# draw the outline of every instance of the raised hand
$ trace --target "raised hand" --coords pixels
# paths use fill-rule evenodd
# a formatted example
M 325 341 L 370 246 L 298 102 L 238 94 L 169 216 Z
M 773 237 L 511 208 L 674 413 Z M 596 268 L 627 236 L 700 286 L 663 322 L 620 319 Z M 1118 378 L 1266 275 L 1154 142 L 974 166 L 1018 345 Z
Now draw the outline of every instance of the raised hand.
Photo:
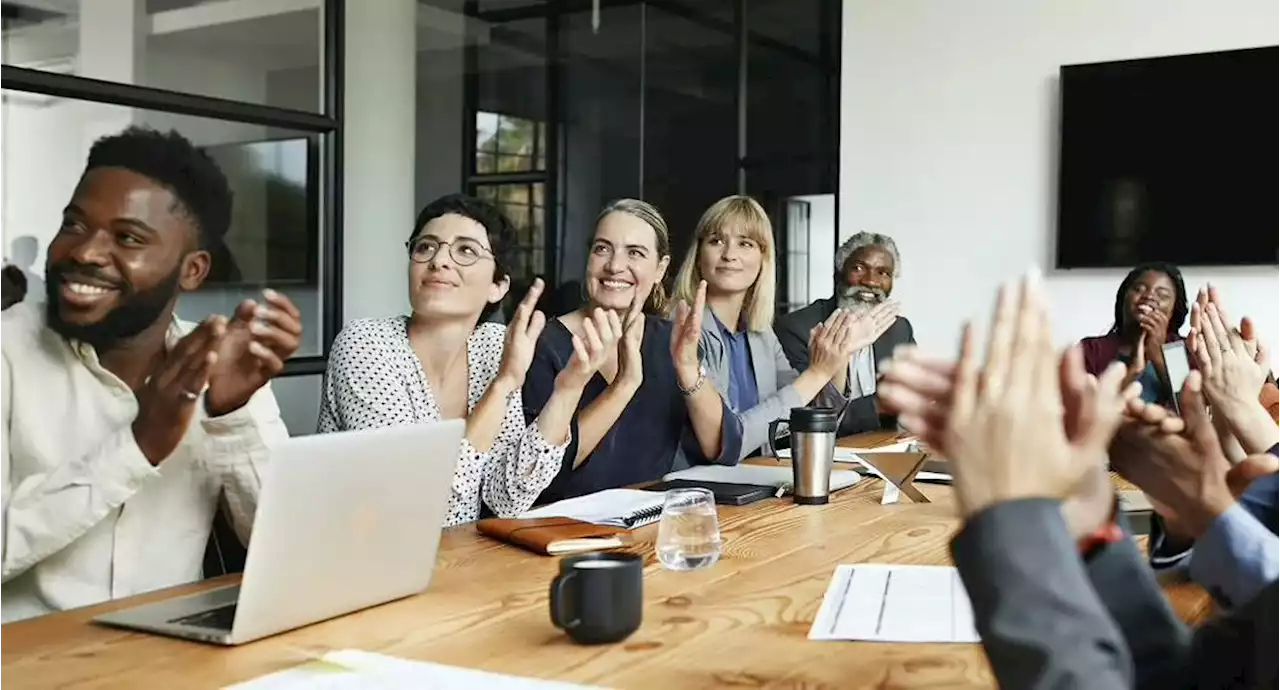
M 897 414 L 899 424 L 933 449 L 946 453 L 944 431 L 950 413 L 953 396 L 956 367 L 955 359 L 927 356 L 915 345 L 905 344 L 897 347 L 891 359 L 880 364 L 881 379 L 877 387 L 878 398 L 884 407 Z
M 705 280 L 700 282 L 692 306 L 682 301 L 676 305 L 673 321 L 670 349 L 679 385 L 686 390 L 696 385 L 700 370 L 698 349 L 701 335 L 701 326 L 706 296 L 707 284 Z
M 1142 373 L 1146 366 L 1147 358 L 1146 354 L 1148 339 L 1147 331 L 1145 329 L 1140 332 L 1138 341 L 1135 346 L 1132 356 L 1126 368 L 1126 381 L 1131 382 L 1136 380 Z
M 1062 503 L 1062 514 L 1074 539 L 1080 539 L 1105 525 L 1113 518 L 1114 488 L 1105 469 L 1108 447 L 1124 417 L 1124 412 L 1129 401 L 1140 400 L 1141 385 L 1133 381 L 1125 385 L 1126 367 L 1116 361 L 1104 371 L 1100 378 L 1087 374 L 1080 346 L 1074 345 L 1065 352 L 1060 361 L 1060 383 L 1064 412 L 1064 431 L 1074 454 L 1088 466 L 1085 473 Z
M 166 355 L 164 360 L 154 367 L 142 389 L 137 391 L 138 413 L 132 425 L 132 429 L 139 448 L 152 465 L 158 465 L 178 447 L 186 433 L 196 409 L 196 404 L 209 381 L 211 372 L 219 359 L 219 348 L 228 331 L 225 317 L 215 316 L 206 320 L 179 341 Z
M 1138 400 L 1129 402 L 1129 413 L 1137 418 L 1122 425 L 1111 446 L 1110 458 L 1113 468 L 1169 511 L 1177 515 L 1181 531 L 1191 538 L 1197 537 L 1235 501 L 1226 480 L 1230 466 L 1222 451 L 1203 399 L 1201 372 L 1193 371 L 1188 376 L 1180 395 L 1181 421 L 1170 424 L 1168 414 Z
M 567 365 L 557 376 L 557 384 L 579 388 L 585 387 L 595 373 L 613 356 L 617 349 L 617 344 L 623 337 L 623 326 L 616 312 L 596 308 L 593 313 L 583 320 L 584 336 L 573 335 L 572 342 L 574 352 Z
M 648 297 L 648 291 L 644 295 L 637 294 L 622 323 L 623 337 L 617 342 L 618 358 L 618 372 L 614 382 L 621 382 L 628 385 L 639 386 L 643 380 L 643 363 L 641 354 L 646 317 L 642 308 Z
M 1142 336 L 1137 349 L 1143 351 L 1145 358 L 1150 361 L 1159 361 L 1162 356 L 1162 347 L 1167 338 L 1169 315 L 1157 309 L 1139 307 L 1140 311 L 1138 318 Z
M 826 320 L 813 328 L 810 333 L 809 348 L 809 369 L 819 372 L 825 379 L 831 379 L 849 366 L 850 359 L 854 350 L 851 345 L 853 331 L 845 325 L 853 317 L 851 313 L 837 308 Z
M 1203 375 L 1203 392 L 1210 404 L 1219 410 L 1234 405 L 1257 405 L 1259 392 L 1267 377 L 1267 368 L 1255 361 L 1259 348 L 1251 350 L 1243 335 L 1228 326 L 1229 321 L 1215 288 L 1201 291 L 1192 306 L 1191 319 L 1192 328 L 1187 350 L 1193 353 L 1196 365 Z
M 1059 369 L 1060 387 L 1064 412 L 1064 431 L 1075 453 L 1103 464 L 1111 440 L 1123 420 L 1126 407 L 1130 401 L 1140 399 L 1141 385 L 1135 382 L 1125 383 L 1125 366 L 1115 361 L 1098 378 L 1087 373 L 1081 349 L 1077 344 L 1067 349 L 1060 361 Z
M 535 308 L 544 288 L 544 283 L 541 278 L 536 278 L 519 304 L 507 326 L 502 357 L 497 376 L 512 391 L 522 386 L 533 357 L 538 339 L 545 326 L 545 315 Z
M 893 301 L 886 301 L 877 305 L 868 311 L 854 314 L 851 320 L 847 322 L 846 326 L 850 331 L 850 354 L 871 345 L 893 325 L 900 312 L 900 305 Z
M 217 362 L 209 373 L 209 388 L 205 397 L 206 413 L 212 417 L 221 416 L 243 407 L 253 394 L 283 369 L 284 363 L 299 347 L 302 331 L 301 316 L 295 305 L 284 295 L 269 289 L 263 292 L 264 304 L 247 299 L 240 304 L 229 324 L 219 350 Z
M 1256 335 L 1254 325 L 1250 317 L 1242 317 L 1238 331 L 1244 340 L 1246 351 L 1250 353 L 1257 364 L 1268 372 L 1268 380 L 1274 381 L 1274 376 L 1270 370 L 1269 353 L 1266 347 Z
M 953 470 L 958 506 L 966 517 L 998 502 L 1035 497 L 1061 498 L 1069 495 L 1089 468 L 1074 455 L 1063 428 L 1063 407 L 1059 385 L 1059 368 L 1037 273 L 1028 274 L 1016 291 L 1008 286 L 1000 289 L 984 367 L 979 371 L 972 328 L 966 327 L 956 373 L 950 413 L 941 434 Z

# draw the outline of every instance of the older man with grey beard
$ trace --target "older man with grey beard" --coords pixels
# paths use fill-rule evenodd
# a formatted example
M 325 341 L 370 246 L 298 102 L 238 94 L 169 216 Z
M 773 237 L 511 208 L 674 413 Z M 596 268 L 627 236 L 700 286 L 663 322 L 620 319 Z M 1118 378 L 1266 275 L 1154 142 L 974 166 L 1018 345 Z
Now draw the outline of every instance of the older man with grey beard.
M 815 302 L 775 321 L 775 330 L 786 355 L 795 369 L 801 372 L 809 366 L 809 335 L 814 328 L 828 319 L 836 309 L 864 312 L 889 299 L 900 264 L 898 250 L 892 238 L 881 234 L 862 232 L 851 237 L 841 245 L 836 254 L 835 295 Z M 905 317 L 897 316 L 877 337 L 873 344 L 855 353 L 851 359 L 843 392 L 849 400 L 839 427 L 839 435 L 846 435 L 880 429 L 897 429 L 896 416 L 882 406 L 876 393 L 878 361 L 889 358 L 900 343 L 915 343 L 911 324 Z

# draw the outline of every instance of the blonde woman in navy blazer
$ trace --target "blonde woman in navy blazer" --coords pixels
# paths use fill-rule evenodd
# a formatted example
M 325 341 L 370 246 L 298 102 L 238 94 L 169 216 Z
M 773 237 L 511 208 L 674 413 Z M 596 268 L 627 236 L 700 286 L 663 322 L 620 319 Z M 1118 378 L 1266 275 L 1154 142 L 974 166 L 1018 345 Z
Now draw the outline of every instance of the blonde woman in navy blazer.
M 730 196 L 716 202 L 700 217 L 695 238 L 675 279 L 674 300 L 691 303 L 700 281 L 707 281 L 706 306 L 702 323 L 701 356 L 707 375 L 741 421 L 743 433 L 741 459 L 754 454 L 765 444 L 770 421 L 787 417 L 791 408 L 813 404 L 843 409 L 845 400 L 838 391 L 843 389 L 850 359 L 854 353 L 874 340 L 874 322 L 893 318 L 891 306 L 859 316 L 838 310 L 810 335 L 811 367 L 799 373 L 791 366 L 773 330 L 776 277 L 776 255 L 771 222 L 761 206 L 748 196 Z

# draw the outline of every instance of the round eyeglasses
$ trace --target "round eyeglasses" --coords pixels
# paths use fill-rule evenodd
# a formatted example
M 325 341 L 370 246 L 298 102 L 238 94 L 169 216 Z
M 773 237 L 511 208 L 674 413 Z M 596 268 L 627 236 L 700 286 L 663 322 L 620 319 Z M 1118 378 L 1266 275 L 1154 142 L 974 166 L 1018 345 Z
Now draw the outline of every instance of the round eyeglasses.
M 427 237 L 405 243 L 411 260 L 417 263 L 426 263 L 431 261 L 437 254 L 441 247 L 447 246 L 449 255 L 453 262 L 460 266 L 471 266 L 483 258 L 492 258 L 494 254 L 476 240 L 464 237 L 447 242 Z

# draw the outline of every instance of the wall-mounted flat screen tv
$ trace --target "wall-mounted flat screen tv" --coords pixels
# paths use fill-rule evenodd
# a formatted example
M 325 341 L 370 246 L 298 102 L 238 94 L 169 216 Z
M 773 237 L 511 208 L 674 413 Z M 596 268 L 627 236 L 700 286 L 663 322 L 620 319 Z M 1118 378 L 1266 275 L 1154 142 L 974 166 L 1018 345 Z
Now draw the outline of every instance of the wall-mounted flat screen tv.
M 1143 261 L 1162 260 L 1184 265 L 1272 265 L 1277 263 L 1278 207 L 1278 48 L 1263 48 L 1067 66 L 1060 69 L 1061 126 L 1056 255 L 1057 268 L 1127 267 Z

